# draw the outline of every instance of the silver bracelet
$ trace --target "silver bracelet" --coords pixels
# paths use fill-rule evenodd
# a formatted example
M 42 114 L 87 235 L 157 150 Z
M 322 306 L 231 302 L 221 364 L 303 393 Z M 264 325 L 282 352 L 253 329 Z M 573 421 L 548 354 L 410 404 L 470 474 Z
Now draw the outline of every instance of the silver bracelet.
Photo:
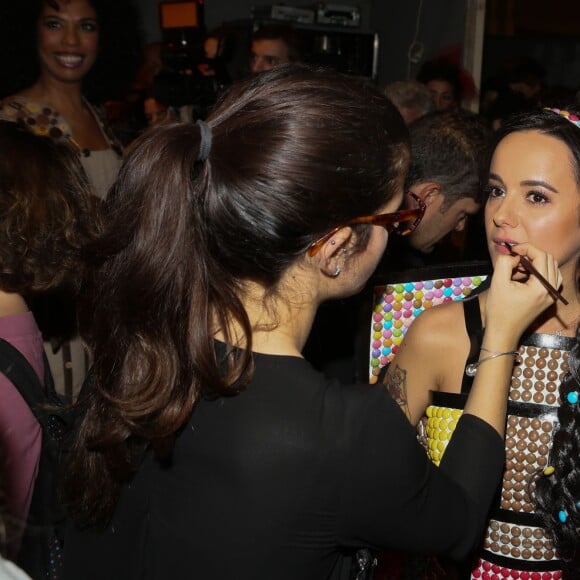
M 495 352 L 491 351 L 487 349 L 482 347 L 481 350 L 487 352 L 494 352 L 490 356 L 484 358 L 474 363 L 468 364 L 465 369 L 465 374 L 471 377 L 475 376 L 478 368 L 483 363 L 495 358 L 502 356 L 508 356 L 508 355 L 516 357 L 519 355 L 519 351 Z

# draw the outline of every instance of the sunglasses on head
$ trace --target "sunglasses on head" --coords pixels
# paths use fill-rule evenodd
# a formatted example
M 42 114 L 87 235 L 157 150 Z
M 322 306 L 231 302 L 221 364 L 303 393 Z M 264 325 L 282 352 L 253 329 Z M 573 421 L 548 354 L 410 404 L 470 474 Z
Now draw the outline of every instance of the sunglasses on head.
M 425 212 L 426 206 L 422 199 L 412 192 L 407 192 L 417 205 L 416 208 L 401 210 L 396 212 L 365 216 L 355 218 L 341 225 L 336 227 L 310 245 L 308 249 L 308 254 L 312 256 L 316 255 L 327 241 L 339 230 L 344 227 L 362 224 L 375 225 L 385 227 L 389 233 L 404 236 L 410 234 L 418 225 L 421 221 Z

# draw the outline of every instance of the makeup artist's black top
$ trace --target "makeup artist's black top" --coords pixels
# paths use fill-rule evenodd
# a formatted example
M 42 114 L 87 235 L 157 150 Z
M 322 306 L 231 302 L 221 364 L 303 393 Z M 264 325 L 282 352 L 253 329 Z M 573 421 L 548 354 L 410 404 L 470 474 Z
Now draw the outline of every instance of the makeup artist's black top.
M 500 477 L 504 460 L 503 441 L 489 425 L 472 416 L 462 417 L 440 468 L 434 467 L 417 441 L 416 432 L 382 386 L 344 385 L 326 379 L 301 358 L 256 354 L 254 379 L 239 396 L 200 401 L 178 437 L 171 467 L 164 467 L 148 455 L 132 482 L 124 487 L 111 524 L 104 532 L 69 530 L 65 542 L 65 578 L 77 580 L 106 579 L 300 580 L 342 578 L 350 549 L 359 547 L 390 548 L 423 553 L 446 552 L 458 557 L 467 553 L 480 537 L 488 507 Z

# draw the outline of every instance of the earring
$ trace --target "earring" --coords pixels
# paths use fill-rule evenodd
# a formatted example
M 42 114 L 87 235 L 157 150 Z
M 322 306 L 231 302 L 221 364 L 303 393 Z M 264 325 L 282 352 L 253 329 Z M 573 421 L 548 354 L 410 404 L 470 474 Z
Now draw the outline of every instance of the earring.
M 333 274 L 332 273 L 332 277 L 336 277 L 341 273 L 341 269 L 340 266 L 337 266 Z

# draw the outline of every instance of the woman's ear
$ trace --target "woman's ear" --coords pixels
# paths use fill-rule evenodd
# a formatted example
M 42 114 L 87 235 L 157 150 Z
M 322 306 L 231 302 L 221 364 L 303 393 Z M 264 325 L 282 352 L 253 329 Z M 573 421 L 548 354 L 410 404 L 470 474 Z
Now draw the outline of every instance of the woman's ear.
M 342 227 L 333 234 L 324 244 L 317 256 L 319 259 L 319 267 L 324 274 L 331 277 L 337 277 L 341 272 L 344 265 L 349 245 L 352 239 L 353 233 L 351 227 Z

